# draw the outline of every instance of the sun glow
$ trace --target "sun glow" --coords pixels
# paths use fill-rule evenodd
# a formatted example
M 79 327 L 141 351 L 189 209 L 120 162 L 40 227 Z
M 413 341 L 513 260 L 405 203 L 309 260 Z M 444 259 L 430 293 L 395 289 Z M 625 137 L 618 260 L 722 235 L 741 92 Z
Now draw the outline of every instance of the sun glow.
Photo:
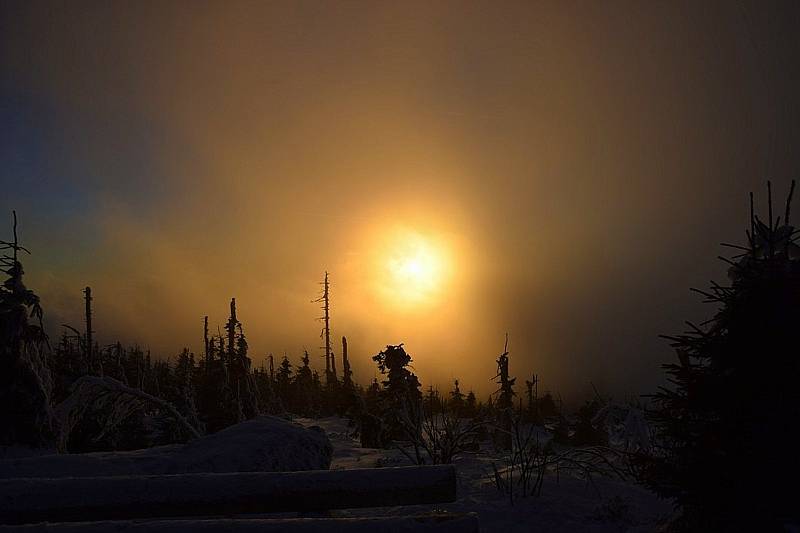
M 433 236 L 423 234 L 410 230 L 399 230 L 384 242 L 383 249 L 379 255 L 380 285 L 385 296 L 393 304 L 400 307 L 417 306 L 436 303 L 450 277 L 450 267 L 447 247 Z

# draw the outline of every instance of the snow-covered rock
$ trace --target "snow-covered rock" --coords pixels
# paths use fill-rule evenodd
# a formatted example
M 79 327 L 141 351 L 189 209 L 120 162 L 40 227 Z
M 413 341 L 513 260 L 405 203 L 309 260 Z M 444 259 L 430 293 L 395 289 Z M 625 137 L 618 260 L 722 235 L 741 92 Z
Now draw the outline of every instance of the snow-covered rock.
M 0 478 L 36 478 L 79 477 L 216 472 L 272 472 L 328 469 L 331 462 L 333 449 L 330 441 L 321 427 L 306 428 L 276 417 L 262 416 L 241 423 L 183 445 L 170 445 L 126 452 L 103 452 L 84 454 L 50 455 L 0 461 Z

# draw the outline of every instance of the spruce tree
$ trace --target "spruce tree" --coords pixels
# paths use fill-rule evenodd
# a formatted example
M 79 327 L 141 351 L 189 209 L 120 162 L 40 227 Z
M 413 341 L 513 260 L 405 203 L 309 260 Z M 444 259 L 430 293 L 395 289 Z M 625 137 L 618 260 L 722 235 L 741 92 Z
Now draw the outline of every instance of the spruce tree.
M 185 347 L 178 358 L 174 369 L 175 381 L 175 393 L 174 398 L 165 398 L 171 402 L 193 427 L 194 427 L 201 433 L 204 431 L 198 415 L 196 404 L 196 387 L 195 382 L 200 373 L 195 364 L 194 354 Z M 188 438 L 192 435 L 185 435 L 184 438 Z
M 477 404 L 477 399 L 474 391 L 470 390 L 466 396 L 464 412 L 464 416 L 468 418 L 474 418 L 477 414 L 478 407 Z
M 304 350 L 301 360 L 302 366 L 297 368 L 294 385 L 295 393 L 295 401 L 292 407 L 293 411 L 302 416 L 313 416 L 314 412 L 313 378 L 308 351 Z
M 287 356 L 284 354 L 283 358 L 279 366 L 276 379 L 279 398 L 284 406 L 289 406 L 293 405 L 292 390 L 292 366 Z
M 513 409 L 513 397 L 516 395 L 513 389 L 516 379 L 509 376 L 508 339 L 507 334 L 506 336 L 504 351 L 497 359 L 497 374 L 495 378 L 500 386 L 497 392 L 497 397 L 496 408 L 501 411 L 508 411 Z
M 238 405 L 231 389 L 228 374 L 228 368 L 225 362 L 225 353 L 224 342 L 221 336 L 209 338 L 208 366 L 207 371 L 200 377 L 198 391 L 197 402 L 201 420 L 204 424 L 208 433 L 212 433 L 236 423 L 239 415 Z
M 403 421 L 407 418 L 413 409 L 417 409 L 422 398 L 420 390 L 421 385 L 416 375 L 406 368 L 413 360 L 401 345 L 387 345 L 386 349 L 380 352 L 373 357 L 381 373 L 386 375 L 387 379 L 383 381 L 383 388 L 380 392 L 382 417 L 384 421 L 388 439 L 399 439 L 404 437 Z
M 258 404 L 257 393 L 251 372 L 251 361 L 247 354 L 248 346 L 241 322 L 237 319 L 236 302 L 232 297 L 230 304 L 230 315 L 225 327 L 227 333 L 228 345 L 227 362 L 230 385 L 237 411 L 237 422 L 255 417 L 258 413 Z
M 450 394 L 450 405 L 451 409 L 456 416 L 462 416 L 464 409 L 465 405 L 465 401 L 463 393 L 461 393 L 459 386 L 459 380 L 455 378 L 454 383 L 454 387 Z
M 0 445 L 20 444 L 33 447 L 47 447 L 55 444 L 55 421 L 50 405 L 50 397 L 52 385 L 48 362 L 49 345 L 42 324 L 43 311 L 38 296 L 23 284 L 23 268 L 18 256 L 22 252 L 30 253 L 18 242 L 16 212 L 13 216 L 13 241 L 0 241 L 0 250 L 7 252 L 0 259 L 0 268 L 7 277 L 0 287 L 0 406 Z
M 511 378 L 509 374 L 508 341 L 508 335 L 506 335 L 504 347 L 504 352 L 497 358 L 497 374 L 495 378 L 500 387 L 496 392 L 497 396 L 497 400 L 495 404 L 497 411 L 498 424 L 499 428 L 495 435 L 496 444 L 503 449 L 511 449 L 511 430 L 513 411 L 513 398 L 515 395 L 513 388 L 516 378 Z
M 339 404 L 339 413 L 352 419 L 359 416 L 359 412 L 363 403 L 358 389 L 352 378 L 353 372 L 352 372 L 349 360 L 347 339 L 343 335 L 342 340 L 342 362 L 343 370 Z
M 649 415 L 657 430 L 659 453 L 644 463 L 643 480 L 660 495 L 672 498 L 682 511 L 682 518 L 673 524 L 676 529 L 713 531 L 718 530 L 772 530 L 800 520 L 796 490 L 789 489 L 800 479 L 800 459 L 797 452 L 800 414 L 800 359 L 797 352 L 797 332 L 800 326 L 800 248 L 795 244 L 797 230 L 789 224 L 793 181 L 783 216 L 774 220 L 769 183 L 769 213 L 766 222 L 753 214 L 753 196 L 747 246 L 732 246 L 741 253 L 733 259 L 720 258 L 728 264 L 729 285 L 713 283 L 708 291 L 696 291 L 719 308 L 712 318 L 702 325 L 689 324 L 690 331 L 670 337 L 679 361 L 664 366 L 672 386 L 663 388 L 655 395 L 656 407 Z
M 344 335 L 342 338 L 342 354 L 343 376 L 342 384 L 345 392 L 351 392 L 354 388 L 354 384 L 352 380 L 352 372 L 349 361 L 347 340 Z

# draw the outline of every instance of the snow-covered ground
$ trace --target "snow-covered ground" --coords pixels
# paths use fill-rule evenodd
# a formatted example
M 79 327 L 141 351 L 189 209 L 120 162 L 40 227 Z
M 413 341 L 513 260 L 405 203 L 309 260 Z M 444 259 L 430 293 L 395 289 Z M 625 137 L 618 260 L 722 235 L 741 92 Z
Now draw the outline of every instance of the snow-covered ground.
M 359 516 L 421 513 L 435 511 L 478 513 L 482 531 L 510 533 L 517 532 L 592 532 L 655 531 L 672 512 L 671 506 L 640 486 L 611 479 L 594 479 L 594 483 L 561 474 L 557 480 L 555 475 L 546 475 L 540 497 L 516 498 L 512 506 L 507 497 L 499 493 L 490 478 L 493 463 L 499 463 L 498 458 L 487 452 L 465 454 L 455 460 L 458 478 L 458 500 L 450 504 L 373 509 L 334 511 L 333 516 Z M 347 421 L 336 417 L 321 419 L 295 419 L 303 425 L 323 427 L 334 447 L 331 469 L 369 468 L 410 465 L 409 461 L 399 450 L 362 449 L 357 439 L 351 439 Z
M 28 457 L 17 456 L 0 459 L 0 479 L 21 478 L 53 478 L 198 473 L 295 471 L 324 469 L 328 467 L 331 455 L 331 445 L 321 431 L 311 431 L 280 418 L 269 416 L 260 416 L 184 444 L 167 445 L 131 451 L 41 455 Z

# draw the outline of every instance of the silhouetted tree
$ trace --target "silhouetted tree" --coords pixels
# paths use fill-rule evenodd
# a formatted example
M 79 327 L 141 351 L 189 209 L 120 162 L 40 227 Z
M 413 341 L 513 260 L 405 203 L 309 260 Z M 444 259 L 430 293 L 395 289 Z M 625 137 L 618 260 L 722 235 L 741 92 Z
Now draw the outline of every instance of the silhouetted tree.
M 342 340 L 342 379 L 339 406 L 339 413 L 350 418 L 352 422 L 358 418 L 362 401 L 360 397 L 360 392 L 352 378 L 352 372 L 349 360 L 348 347 L 347 339 L 343 335 Z
M 381 373 L 386 375 L 387 379 L 383 381 L 383 388 L 380 392 L 381 404 L 381 417 L 384 422 L 388 438 L 393 439 L 403 438 L 402 420 L 409 415 L 410 411 L 422 398 L 420 390 L 421 385 L 417 377 L 407 368 L 412 360 L 411 356 L 404 351 L 403 344 L 399 345 L 387 345 L 386 349 L 373 357 Z
M 548 419 L 554 417 L 558 414 L 558 408 L 551 392 L 545 392 L 545 394 L 540 397 L 537 402 L 537 408 L 541 417 L 544 419 Z
M 45 447 L 54 445 L 56 426 L 50 405 L 51 377 L 47 362 L 49 346 L 42 324 L 43 311 L 38 297 L 23 284 L 23 268 L 18 256 L 22 252 L 30 253 L 18 241 L 16 212 L 13 216 L 13 240 L 0 242 L 0 250 L 7 251 L 0 259 L 0 267 L 7 277 L 0 288 L 0 407 L 0 445 L 20 444 L 33 447 Z
M 276 378 L 278 393 L 285 405 L 289 402 L 287 401 L 291 394 L 292 375 L 293 371 L 291 370 L 292 366 L 287 356 L 284 354 L 283 358 L 276 373 Z
M 223 338 L 220 336 L 209 338 L 208 367 L 204 373 L 198 377 L 199 384 L 197 388 L 197 405 L 201 420 L 210 434 L 236 423 L 239 419 L 240 413 L 237 402 L 231 390 L 228 373 L 228 366 L 225 359 L 225 351 Z
M 570 443 L 576 446 L 600 446 L 608 444 L 608 434 L 604 424 L 594 419 L 603 405 L 598 399 L 593 399 L 584 403 L 578 410 L 574 431 L 570 439 Z
M 342 336 L 342 354 L 343 376 L 343 388 L 347 391 L 352 390 L 354 386 L 352 379 L 352 373 L 349 361 L 348 352 L 348 346 L 346 337 Z
M 259 402 L 259 408 L 260 412 L 270 414 L 279 414 L 284 412 L 284 408 L 282 403 L 276 392 L 276 384 L 274 380 L 274 370 L 271 374 L 266 366 L 262 363 L 261 367 L 254 370 L 253 375 Z
M 294 382 L 293 400 L 290 404 L 294 412 L 303 416 L 313 416 L 315 413 L 316 401 L 316 395 L 314 390 L 313 375 L 310 366 L 310 359 L 307 350 L 304 350 L 301 360 L 302 364 L 297 370 Z
M 470 390 L 466 397 L 463 416 L 470 418 L 474 418 L 477 414 L 478 408 L 477 403 L 477 399 L 474 391 Z
M 496 434 L 496 442 L 503 449 L 510 449 L 511 445 L 511 427 L 513 412 L 513 398 L 515 395 L 513 388 L 516 378 L 509 377 L 508 340 L 508 335 L 506 334 L 504 347 L 504 351 L 497 360 L 497 374 L 495 378 L 500 386 L 497 392 L 497 399 L 495 406 L 498 413 L 498 420 L 499 430 Z
M 199 418 L 196 403 L 196 392 L 195 383 L 198 377 L 199 372 L 195 364 L 194 354 L 190 352 L 187 348 L 184 348 L 178 358 L 174 369 L 175 379 L 175 398 L 165 398 L 171 402 L 191 425 L 197 429 L 199 433 L 204 433 L 204 428 Z M 190 436 L 186 434 L 186 439 Z
M 251 372 L 251 361 L 247 354 L 248 346 L 241 323 L 237 318 L 235 298 L 232 298 L 230 304 L 230 315 L 225 327 L 228 340 L 228 374 L 230 382 L 230 387 L 238 410 L 237 421 L 253 418 L 258 415 L 258 400 Z
M 465 405 L 465 401 L 463 393 L 461 393 L 459 386 L 459 380 L 455 378 L 454 383 L 454 387 L 450 394 L 450 407 L 453 413 L 457 416 L 462 416 L 464 409 Z
M 732 246 L 741 252 L 734 260 L 723 259 L 729 266 L 730 286 L 713 283 L 709 291 L 696 291 L 719 307 L 712 319 L 699 326 L 689 323 L 689 332 L 669 337 L 677 353 L 678 363 L 663 365 L 674 387 L 661 389 L 655 397 L 657 407 L 649 413 L 657 431 L 660 454 L 648 461 L 643 480 L 661 496 L 673 498 L 683 511 L 681 520 L 672 525 L 676 528 L 695 531 L 737 530 L 757 531 L 778 530 L 785 523 L 798 523 L 800 512 L 795 491 L 790 489 L 800 477 L 800 460 L 797 451 L 800 414 L 800 358 L 796 355 L 797 333 L 800 328 L 800 248 L 796 245 L 797 230 L 789 224 L 793 181 L 783 219 L 774 220 L 769 182 L 769 219 L 765 222 L 753 214 L 753 201 L 751 193 L 751 220 L 747 246 Z

